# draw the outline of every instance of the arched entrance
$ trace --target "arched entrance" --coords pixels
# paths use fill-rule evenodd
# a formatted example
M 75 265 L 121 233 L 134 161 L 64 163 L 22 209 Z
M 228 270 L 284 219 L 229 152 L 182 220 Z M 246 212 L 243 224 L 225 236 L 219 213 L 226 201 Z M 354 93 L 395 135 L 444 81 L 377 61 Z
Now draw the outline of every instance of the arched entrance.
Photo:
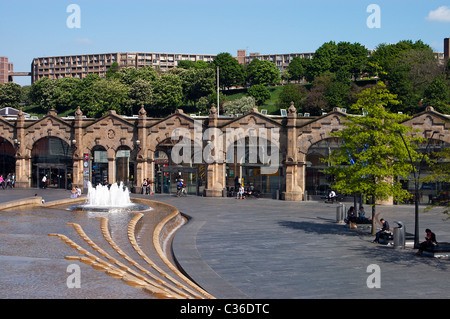
M 73 151 L 68 143 L 57 137 L 46 137 L 37 141 L 34 145 L 31 153 L 32 161 L 32 174 L 31 187 L 46 187 L 67 189 L 72 187 L 73 173 Z M 47 180 L 45 184 L 41 184 L 42 179 L 45 174 Z
M 15 150 L 13 146 L 9 141 L 2 137 L 0 137 L 0 176 L 1 174 L 6 181 L 7 174 L 13 174 L 15 171 Z
M 227 148 L 226 163 L 226 182 L 227 190 L 230 194 L 236 192 L 240 183 L 246 188 L 251 186 L 265 196 L 272 197 L 281 192 L 283 187 L 283 168 L 281 164 L 283 159 L 280 151 L 278 147 L 272 147 L 270 140 L 265 140 L 265 144 L 260 142 L 264 139 L 260 139 L 250 142 L 250 137 L 246 137 L 241 140 L 236 141 Z M 272 169 L 266 170 L 268 163 L 262 163 L 269 159 L 271 159 L 270 165 L 277 165 Z
M 306 157 L 306 174 L 305 187 L 308 195 L 316 195 L 320 196 L 327 195 L 334 178 L 323 171 L 329 166 L 326 160 L 333 150 L 339 148 L 341 144 L 340 139 L 336 138 L 327 138 L 312 145 L 308 150 Z
M 437 178 L 432 176 L 437 172 L 426 162 L 428 161 L 420 160 L 416 163 L 417 184 L 420 203 L 432 203 L 449 201 L 450 181 Z M 443 167 L 438 164 L 445 165 L 447 160 L 442 154 L 444 150 L 449 148 L 450 144 L 437 139 L 431 139 L 418 145 L 417 152 L 422 154 L 420 158 L 425 155 L 431 160 L 436 162 L 438 167 Z M 415 183 L 414 173 L 412 173 L 408 176 L 404 176 L 401 178 L 402 188 L 408 191 L 412 195 L 410 201 L 414 203 Z
M 206 184 L 206 175 L 205 164 L 193 164 L 192 156 L 190 156 L 190 163 L 174 163 L 171 157 L 173 146 L 177 143 L 170 139 L 166 139 L 157 145 L 154 158 L 155 184 L 155 191 L 161 193 L 176 194 L 176 184 L 177 180 L 182 178 L 187 187 L 188 194 L 193 195 L 199 195 L 203 190 Z M 193 144 L 191 146 L 191 150 L 195 150 Z

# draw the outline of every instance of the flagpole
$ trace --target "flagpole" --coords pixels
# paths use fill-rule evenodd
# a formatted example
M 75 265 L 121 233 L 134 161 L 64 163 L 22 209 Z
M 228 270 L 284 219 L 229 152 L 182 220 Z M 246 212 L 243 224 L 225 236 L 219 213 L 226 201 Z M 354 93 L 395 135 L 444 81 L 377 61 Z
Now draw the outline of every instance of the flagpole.
M 220 108 L 219 99 L 219 68 L 217 65 L 217 113 L 219 117 Z

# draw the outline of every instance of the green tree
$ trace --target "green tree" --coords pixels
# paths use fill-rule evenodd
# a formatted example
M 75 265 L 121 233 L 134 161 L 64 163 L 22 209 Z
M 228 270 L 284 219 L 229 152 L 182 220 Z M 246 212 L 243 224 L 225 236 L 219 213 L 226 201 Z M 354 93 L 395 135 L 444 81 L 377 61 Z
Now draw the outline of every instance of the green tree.
M 54 102 L 54 106 L 58 113 L 62 113 L 71 109 L 76 109 L 76 93 L 78 86 L 81 81 L 80 79 L 71 77 L 64 77 L 64 78 L 56 80 L 56 84 L 55 91 L 53 96 Z
M 448 183 L 450 180 L 450 148 L 444 147 L 441 152 L 435 153 L 432 155 L 432 159 L 430 161 L 430 166 L 433 173 L 421 179 L 424 182 L 449 184 Z M 449 198 L 445 194 L 444 189 L 439 195 L 437 200 L 434 204 L 427 208 L 428 210 L 437 206 L 444 207 L 442 213 L 448 215 L 447 219 L 450 219 L 450 202 Z
M 9 107 L 16 108 L 18 107 L 21 100 L 22 90 L 21 91 L 21 86 L 15 83 L 11 82 L 6 82 L 8 83 L 0 84 L 0 106 L 3 107 Z
M 333 61 L 337 54 L 337 44 L 333 41 L 325 43 L 315 51 L 315 53 L 308 66 L 306 72 L 306 78 L 308 82 L 313 82 L 314 78 L 323 74 L 331 71 L 333 67 Z
M 328 112 L 330 109 L 330 105 L 325 95 L 328 87 L 333 81 L 334 75 L 329 73 L 315 77 L 311 87 L 310 91 L 302 103 L 303 107 L 303 111 L 312 114 L 310 115 L 318 116 L 322 115 L 322 112 Z
M 366 69 L 368 61 L 368 50 L 362 45 L 358 43 L 343 42 L 339 42 L 337 45 L 336 54 L 333 58 L 332 63 L 332 69 L 329 71 L 336 73 L 340 72 L 348 74 L 355 79 L 359 77 L 362 71 Z
M 245 78 L 245 70 L 244 66 L 239 63 L 231 54 L 227 53 L 219 53 L 214 59 L 212 65 L 216 71 L 219 66 L 219 83 L 222 88 L 229 88 L 235 86 L 240 86 L 244 84 Z
M 260 84 L 264 85 L 273 84 L 278 84 L 280 81 L 280 73 L 276 65 L 268 60 L 264 60 L 262 61 L 258 59 L 253 59 L 247 67 L 246 66 L 247 81 L 252 85 Z
M 120 70 L 120 67 L 118 63 L 117 62 L 113 62 L 106 72 L 106 79 L 119 79 L 120 81 L 121 75 L 119 72 Z
M 152 84 L 148 81 L 142 79 L 138 79 L 132 83 L 129 87 L 128 96 L 130 105 L 131 103 L 132 114 L 137 114 L 143 104 L 145 109 L 151 107 L 153 100 L 153 89 Z
M 329 42 L 325 43 L 317 49 L 311 61 L 306 64 L 306 71 L 305 73 L 307 80 L 311 82 L 316 77 L 328 73 L 345 72 L 355 79 L 359 77 L 362 72 L 366 69 L 368 62 L 368 49 L 358 43 L 340 42 L 336 44 L 333 40 Z
M 30 93 L 30 96 L 32 103 L 41 107 L 44 112 L 50 109 L 55 108 L 55 100 L 54 98 L 56 90 L 56 81 L 46 77 L 45 77 L 33 83 Z
M 289 84 L 284 85 L 282 90 L 279 96 L 279 108 L 288 108 L 291 102 L 293 102 L 299 112 L 303 111 L 302 110 L 303 101 L 307 95 L 307 89 L 302 85 L 291 83 L 287 83 Z
M 165 74 L 162 74 L 160 78 L 155 81 L 153 85 L 153 97 L 152 112 L 159 115 L 168 114 L 173 111 L 181 104 L 183 97 L 183 90 L 181 81 L 179 77 L 174 74 L 169 73 Z
M 75 102 L 78 107 L 79 105 L 81 109 L 86 115 L 90 107 L 91 108 L 94 105 L 96 97 L 94 94 L 94 87 L 96 83 L 103 80 L 99 75 L 95 74 L 90 74 L 85 77 L 79 83 L 76 90 L 74 94 Z
M 184 98 L 189 101 L 191 101 L 196 105 L 199 99 L 204 96 L 207 96 L 214 92 L 216 86 L 215 71 L 211 68 L 190 68 L 178 74 L 181 80 L 183 90 Z
M 128 87 L 121 83 L 116 79 L 109 80 L 102 79 L 102 80 L 93 82 L 92 91 L 92 99 L 90 104 L 86 106 L 84 110 L 82 109 L 87 115 L 87 116 L 96 118 L 107 114 L 108 110 L 115 110 L 119 114 L 124 114 L 131 115 L 128 100 Z
M 123 84 L 131 86 L 135 81 L 139 80 L 143 80 L 151 83 L 155 81 L 158 77 L 158 73 L 155 69 L 150 66 L 137 69 L 133 67 L 129 67 L 121 69 L 117 77 Z
M 401 111 L 410 115 L 422 111 L 420 101 L 423 97 L 425 88 L 438 76 L 443 75 L 444 69 L 435 58 L 431 48 L 410 49 L 402 51 L 396 59 L 386 68 L 387 72 L 383 77 L 387 84 L 388 89 L 393 93 L 398 95 L 398 99 L 402 100 L 402 106 L 392 109 L 392 111 Z
M 379 82 L 376 86 L 365 90 L 358 94 L 358 100 L 351 108 L 359 112 L 364 112 L 364 116 L 348 116 L 344 122 L 345 128 L 331 135 L 341 138 L 343 142 L 341 147 L 333 151 L 328 159 L 331 165 L 326 171 L 335 176 L 335 189 L 347 194 L 365 194 L 371 198 L 372 214 L 372 233 L 375 234 L 375 218 L 377 201 L 386 200 L 390 197 L 402 199 L 409 197 L 408 192 L 402 188 L 398 176 L 408 177 L 413 169 L 409 161 L 408 148 L 414 161 L 418 156 L 414 146 L 421 138 L 414 138 L 410 135 L 411 129 L 401 124 L 408 116 L 389 112 L 385 109 L 387 105 L 400 103 L 395 96 L 388 91 L 383 83 Z M 406 148 L 399 133 L 405 137 Z
M 443 76 L 438 76 L 427 86 L 424 92 L 424 96 L 423 103 L 426 106 L 433 106 L 439 112 L 446 114 L 448 114 L 450 110 L 450 106 L 447 104 L 450 104 L 450 90 L 448 84 Z
M 306 76 L 308 67 L 311 62 L 311 60 L 297 56 L 298 57 L 294 57 L 287 68 L 288 73 L 290 76 L 289 80 L 301 82 L 300 81 Z
M 271 96 L 269 88 L 262 84 L 256 84 L 252 86 L 247 90 L 247 94 L 255 99 L 257 105 L 262 105 L 267 100 L 271 98 Z
M 324 93 L 324 97 L 328 103 L 329 107 L 328 107 L 327 111 L 331 111 L 335 107 L 346 108 L 350 105 L 349 102 L 349 96 L 351 88 L 351 82 L 347 72 L 343 69 L 338 71 L 336 75 L 331 76 L 331 80 L 326 86 Z

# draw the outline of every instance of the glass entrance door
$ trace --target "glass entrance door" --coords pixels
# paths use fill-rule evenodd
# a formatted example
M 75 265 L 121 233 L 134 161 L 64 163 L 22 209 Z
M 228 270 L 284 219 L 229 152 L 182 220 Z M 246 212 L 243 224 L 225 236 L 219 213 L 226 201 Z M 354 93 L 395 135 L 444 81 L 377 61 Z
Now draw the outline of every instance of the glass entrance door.
M 64 166 L 59 167 L 49 166 L 37 166 L 37 173 L 35 176 L 36 180 L 35 181 L 35 186 L 42 188 L 53 188 L 66 189 L 68 184 L 67 175 L 67 168 Z M 44 175 L 46 177 L 46 181 L 44 183 L 43 179 Z
M 191 167 L 165 166 L 167 167 L 162 167 L 160 173 L 158 171 L 157 186 L 161 185 L 163 193 L 176 194 L 176 184 L 178 179 L 182 178 L 187 187 L 186 192 L 191 195 L 199 195 L 199 187 L 201 183 L 201 179 L 199 175 L 199 171 L 198 167 Z

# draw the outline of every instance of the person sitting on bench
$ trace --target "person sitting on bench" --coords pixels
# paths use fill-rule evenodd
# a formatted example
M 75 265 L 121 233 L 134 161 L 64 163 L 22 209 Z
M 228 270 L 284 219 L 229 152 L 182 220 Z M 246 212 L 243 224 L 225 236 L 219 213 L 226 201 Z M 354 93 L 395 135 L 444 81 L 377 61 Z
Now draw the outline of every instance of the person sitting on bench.
M 330 203 L 333 203 L 336 196 L 336 193 L 332 190 L 331 189 L 328 195 L 328 200 L 332 202 Z
M 373 242 L 374 243 L 379 243 L 379 241 L 381 234 L 382 234 L 389 231 L 390 230 L 388 222 L 382 218 L 381 217 L 380 221 L 382 224 L 383 225 L 381 229 L 376 233 L 376 237 Z
M 425 230 L 426 234 L 425 241 L 420 244 L 419 249 L 417 253 L 418 255 L 422 255 L 423 251 L 428 248 L 433 247 L 437 245 L 437 242 L 435 234 L 429 229 L 427 229 Z

